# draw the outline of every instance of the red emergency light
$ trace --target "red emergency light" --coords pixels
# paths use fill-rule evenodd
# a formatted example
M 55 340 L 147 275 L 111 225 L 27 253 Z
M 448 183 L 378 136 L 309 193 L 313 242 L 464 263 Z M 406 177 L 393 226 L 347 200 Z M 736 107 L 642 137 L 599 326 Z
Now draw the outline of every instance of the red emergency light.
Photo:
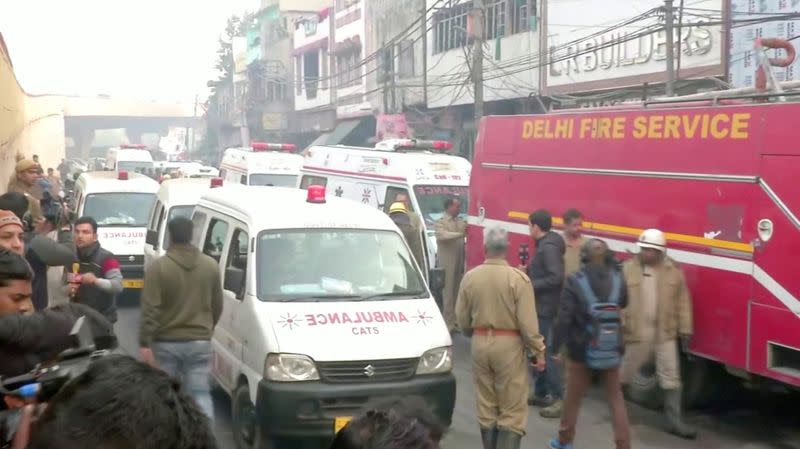
M 286 151 L 288 152 L 297 150 L 295 144 L 278 144 L 262 142 L 251 142 L 251 148 L 255 151 Z
M 118 174 L 118 180 L 127 180 L 129 179 L 129 175 L 127 171 L 119 171 Z
M 223 179 L 220 177 L 215 177 L 210 179 L 210 188 L 222 187 L 223 185 Z
M 307 189 L 307 202 L 311 203 L 320 204 L 326 202 L 326 190 L 324 186 L 318 185 L 310 185 Z
M 446 151 L 452 149 L 453 147 L 452 143 L 444 140 L 432 140 L 434 141 L 420 140 L 408 139 L 399 142 L 395 145 L 395 149 L 410 149 L 429 150 Z
M 121 147 L 119 148 L 126 149 L 146 149 L 146 145 L 142 144 L 124 144 L 119 146 Z

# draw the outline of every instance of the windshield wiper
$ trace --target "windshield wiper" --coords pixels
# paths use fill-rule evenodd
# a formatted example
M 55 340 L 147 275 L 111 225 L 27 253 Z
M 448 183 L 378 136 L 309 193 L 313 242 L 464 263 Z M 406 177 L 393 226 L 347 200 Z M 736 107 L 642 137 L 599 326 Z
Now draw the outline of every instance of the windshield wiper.
M 334 294 L 330 295 L 320 295 L 300 296 L 280 299 L 279 302 L 319 302 L 323 300 L 344 299 L 349 299 L 360 298 L 360 295 L 350 294 Z
M 359 297 L 354 301 L 367 301 L 379 299 L 390 299 L 400 297 L 409 297 L 409 299 L 421 299 L 427 297 L 426 292 L 424 291 L 399 291 L 397 292 L 387 292 L 364 296 Z

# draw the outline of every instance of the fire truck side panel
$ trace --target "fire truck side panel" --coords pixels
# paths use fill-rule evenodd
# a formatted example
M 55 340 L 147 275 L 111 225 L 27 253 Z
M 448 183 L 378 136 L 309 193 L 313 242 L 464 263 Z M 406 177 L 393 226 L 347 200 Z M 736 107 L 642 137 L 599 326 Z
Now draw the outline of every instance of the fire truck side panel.
M 692 293 L 695 316 L 695 333 L 691 349 L 694 354 L 800 387 L 800 333 L 792 332 L 800 318 L 799 291 L 791 257 L 800 250 L 799 229 L 778 205 L 800 212 L 800 186 L 792 176 L 800 167 L 794 156 L 765 156 L 761 154 L 785 154 L 787 146 L 773 152 L 770 144 L 791 142 L 792 117 L 800 113 L 800 105 L 772 105 L 568 113 L 527 116 L 489 117 L 482 120 L 471 181 L 467 263 L 470 268 L 482 262 L 482 228 L 499 223 L 511 232 L 510 264 L 519 264 L 517 248 L 524 243 L 532 245 L 528 236 L 527 215 L 535 209 L 546 208 L 557 217 L 572 206 L 584 212 L 586 234 L 603 238 L 624 258 L 637 251 L 635 241 L 642 229 L 653 227 L 666 231 L 669 244 L 668 254 L 682 265 Z M 758 222 L 765 217 L 773 221 L 773 239 L 758 246 Z M 665 138 L 664 123 L 670 122 L 670 138 Z M 774 193 L 771 197 L 762 184 L 765 179 Z M 723 122 L 732 126 L 723 131 Z
M 800 306 L 796 299 L 800 294 L 800 280 L 797 275 L 796 263 L 792 261 L 800 251 L 799 225 L 797 215 L 800 211 L 800 185 L 796 177 L 800 170 L 800 156 L 774 155 L 763 155 L 761 161 L 757 207 L 748 222 L 754 224 L 764 219 L 772 221 L 772 236 L 758 247 L 754 255 L 753 291 L 750 318 L 749 370 L 755 373 L 775 378 L 784 382 L 798 385 L 797 378 L 800 374 L 800 332 L 796 331 Z M 790 147 L 788 138 L 782 148 Z M 779 205 L 770 196 L 781 199 Z

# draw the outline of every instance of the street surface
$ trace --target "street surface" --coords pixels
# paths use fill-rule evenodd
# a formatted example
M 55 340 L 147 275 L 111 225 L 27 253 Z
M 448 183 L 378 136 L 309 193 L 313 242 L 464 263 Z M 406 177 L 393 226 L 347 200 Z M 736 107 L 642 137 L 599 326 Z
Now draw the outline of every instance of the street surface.
M 632 424 L 633 449 L 800 449 L 800 415 L 797 411 L 798 395 L 790 396 L 738 397 L 699 413 L 691 413 L 688 421 L 698 427 L 699 437 L 694 441 L 685 441 L 662 432 L 660 414 L 629 403 L 629 412 Z M 474 396 L 471 373 L 469 343 L 467 338 L 459 336 L 455 338 L 455 364 L 454 373 L 457 379 L 457 401 L 451 429 L 442 444 L 443 449 L 480 449 L 480 438 L 475 419 Z M 613 448 L 609 413 L 600 390 L 594 390 L 584 402 L 575 447 L 579 449 L 600 449 Z M 521 447 L 528 449 L 545 449 L 547 441 L 557 432 L 558 421 L 539 418 L 538 409 L 531 408 L 527 434 Z M 127 354 L 138 355 L 139 308 L 122 308 L 116 328 L 122 348 Z M 235 449 L 231 433 L 230 402 L 224 394 L 215 393 L 216 420 L 215 429 L 221 449 Z

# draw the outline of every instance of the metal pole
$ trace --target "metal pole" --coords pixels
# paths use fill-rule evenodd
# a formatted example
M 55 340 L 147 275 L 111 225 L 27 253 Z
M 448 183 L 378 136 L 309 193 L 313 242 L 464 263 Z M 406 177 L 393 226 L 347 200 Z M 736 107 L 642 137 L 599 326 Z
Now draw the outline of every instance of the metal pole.
M 194 125 L 191 129 L 191 148 L 193 152 L 195 148 L 195 130 L 197 126 L 196 120 L 197 114 L 197 110 L 199 98 L 198 94 L 197 96 L 196 94 L 195 99 L 193 116 L 194 120 Z
M 474 86 L 474 109 L 475 127 L 477 130 L 479 122 L 483 115 L 484 106 L 483 95 L 483 43 L 484 39 L 483 0 L 473 0 L 474 13 L 473 26 L 473 53 L 472 74 Z
M 674 96 L 674 84 L 675 80 L 674 59 L 674 43 L 673 28 L 674 24 L 673 11 L 673 0 L 665 0 L 665 21 L 666 43 L 666 68 L 667 72 L 666 95 L 670 97 Z
M 427 53 L 428 51 L 427 38 L 427 9 L 426 0 L 421 0 L 421 11 L 422 19 L 421 26 L 422 58 L 422 74 L 423 96 L 425 106 L 427 109 L 428 97 L 427 75 L 428 63 Z
M 677 58 L 676 69 L 676 81 L 680 81 L 681 61 L 682 53 L 683 49 L 682 44 L 683 44 L 682 33 L 682 25 L 684 8 L 684 4 L 685 0 L 680 0 L 679 6 L 678 21 L 676 28 L 676 32 L 678 41 L 677 53 L 676 58 Z

